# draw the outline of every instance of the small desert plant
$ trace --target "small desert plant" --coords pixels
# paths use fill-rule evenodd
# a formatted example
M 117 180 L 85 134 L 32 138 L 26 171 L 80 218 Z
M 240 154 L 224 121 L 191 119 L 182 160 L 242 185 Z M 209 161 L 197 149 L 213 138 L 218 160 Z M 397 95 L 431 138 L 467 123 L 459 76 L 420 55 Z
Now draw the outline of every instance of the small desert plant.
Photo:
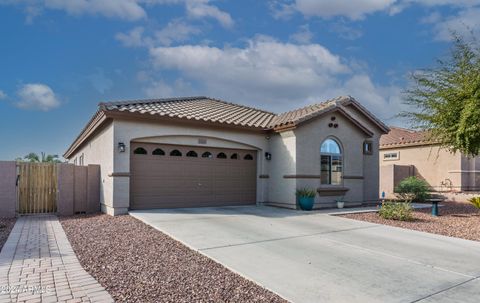
M 301 188 L 296 190 L 296 195 L 297 197 L 301 197 L 314 198 L 316 195 L 316 191 L 313 189 L 305 188 Z
M 410 221 L 414 219 L 412 213 L 414 208 L 407 202 L 398 203 L 394 202 L 383 202 L 381 207 L 379 211 L 379 214 L 382 218 L 387 219 L 397 220 L 404 221 Z
M 480 197 L 474 197 L 468 200 L 475 208 L 477 208 L 480 212 Z
M 399 196 L 399 198 L 407 202 L 411 202 L 413 201 L 418 202 L 422 202 L 430 197 L 429 193 L 429 186 L 426 181 L 413 176 L 406 178 L 399 183 L 395 189 L 395 193 Z

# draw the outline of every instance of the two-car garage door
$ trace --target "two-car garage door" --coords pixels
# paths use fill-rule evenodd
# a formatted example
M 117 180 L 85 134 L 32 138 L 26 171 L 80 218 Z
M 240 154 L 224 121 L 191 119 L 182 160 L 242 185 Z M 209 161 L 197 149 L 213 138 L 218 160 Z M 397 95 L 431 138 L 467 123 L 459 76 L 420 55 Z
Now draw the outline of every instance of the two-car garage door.
M 256 200 L 256 151 L 252 150 L 229 149 L 145 143 L 131 143 L 131 190 L 130 209 L 166 208 L 189 207 L 220 206 L 255 204 Z

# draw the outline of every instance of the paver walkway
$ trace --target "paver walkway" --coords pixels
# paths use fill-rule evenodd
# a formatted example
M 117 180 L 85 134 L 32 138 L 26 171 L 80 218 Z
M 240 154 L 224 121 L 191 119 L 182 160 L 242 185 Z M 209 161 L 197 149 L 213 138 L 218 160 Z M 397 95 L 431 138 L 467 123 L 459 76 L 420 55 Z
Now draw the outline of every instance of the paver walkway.
M 14 227 L 0 254 L 0 302 L 113 302 L 112 298 L 104 288 L 91 276 L 83 269 L 73 251 L 71 246 L 61 225 L 56 216 L 29 216 L 19 218 Z

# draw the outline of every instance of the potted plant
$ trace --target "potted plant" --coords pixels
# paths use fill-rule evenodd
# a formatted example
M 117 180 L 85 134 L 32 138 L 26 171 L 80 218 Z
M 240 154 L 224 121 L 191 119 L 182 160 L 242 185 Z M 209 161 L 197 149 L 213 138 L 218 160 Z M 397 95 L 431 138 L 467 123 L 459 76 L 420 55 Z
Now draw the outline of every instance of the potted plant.
M 296 189 L 296 197 L 297 195 L 299 205 L 302 210 L 311 210 L 313 209 L 316 193 L 317 192 L 313 189 L 306 188 Z
M 344 208 L 345 203 L 343 195 L 340 199 L 336 200 L 337 206 L 337 208 L 341 209 Z

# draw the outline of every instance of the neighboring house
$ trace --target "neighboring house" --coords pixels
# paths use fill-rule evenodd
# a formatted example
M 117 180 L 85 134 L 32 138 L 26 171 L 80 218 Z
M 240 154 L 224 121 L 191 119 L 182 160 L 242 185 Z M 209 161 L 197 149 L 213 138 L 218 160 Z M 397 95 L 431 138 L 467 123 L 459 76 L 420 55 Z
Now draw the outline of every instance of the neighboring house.
M 113 215 L 125 213 L 130 209 L 215 206 L 264 203 L 289 208 L 296 208 L 295 189 L 302 187 L 310 187 L 317 190 L 316 207 L 334 206 L 335 200 L 345 196 L 345 200 L 352 203 L 378 200 L 378 154 L 380 135 L 388 132 L 388 128 L 351 97 L 341 97 L 278 115 L 270 112 L 205 97 L 178 98 L 101 103 L 98 110 L 69 148 L 64 156 L 70 163 L 97 164 L 101 165 L 101 202 L 103 211 Z
M 440 147 L 440 145 L 434 141 L 430 140 L 427 132 L 414 131 L 402 128 L 394 127 L 390 127 L 391 131 L 381 137 L 380 144 L 380 192 L 385 192 L 387 197 L 393 197 L 394 187 L 403 179 L 409 176 L 417 176 L 427 181 L 433 190 L 445 192 L 459 192 L 480 191 L 480 157 L 470 158 L 458 152 L 454 153 Z

